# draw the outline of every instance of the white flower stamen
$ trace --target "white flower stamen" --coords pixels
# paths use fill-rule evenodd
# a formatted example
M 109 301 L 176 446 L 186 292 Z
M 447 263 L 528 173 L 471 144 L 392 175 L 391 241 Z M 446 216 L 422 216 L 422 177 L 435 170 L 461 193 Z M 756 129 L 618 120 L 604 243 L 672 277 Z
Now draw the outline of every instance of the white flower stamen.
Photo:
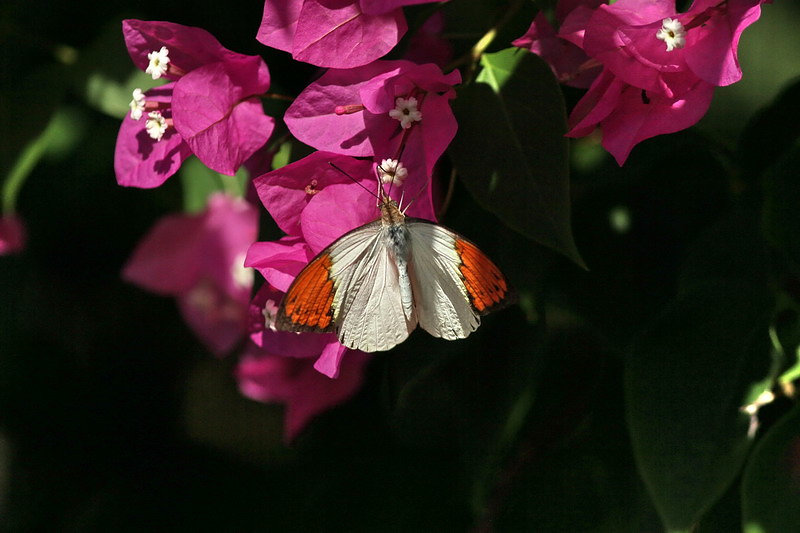
M 276 326 L 276 322 L 278 311 L 278 307 L 273 300 L 267 300 L 264 305 L 264 307 L 262 310 L 262 314 L 264 317 L 264 323 L 265 327 L 273 331 L 277 331 Z
M 417 109 L 418 103 L 417 99 L 413 97 L 406 98 L 398 97 L 396 100 L 396 107 L 388 112 L 390 117 L 399 121 L 400 121 L 402 129 L 406 129 L 410 128 L 413 122 L 421 121 L 422 117 L 422 113 Z
M 662 27 L 657 31 L 656 38 L 666 43 L 666 51 L 670 52 L 677 48 L 677 49 L 684 48 L 686 41 L 686 32 L 681 22 L 677 19 L 665 18 L 662 22 Z
M 149 64 L 145 71 L 146 73 L 151 75 L 153 80 L 158 79 L 166 73 L 170 61 L 168 48 L 166 46 L 162 46 L 160 50 L 151 52 L 147 55 L 149 62 Z
M 167 130 L 168 125 L 166 120 L 159 111 L 151 111 L 148 115 L 145 125 L 146 130 L 150 137 L 159 142 Z
M 384 159 L 378 167 L 378 174 L 384 184 L 392 183 L 395 186 L 401 186 L 408 175 L 408 171 L 399 161 L 391 159 Z
M 132 98 L 133 98 L 129 104 L 131 110 L 130 115 L 133 120 L 137 120 L 141 119 L 144 110 L 145 104 L 145 96 L 140 88 L 135 88 L 132 94 Z

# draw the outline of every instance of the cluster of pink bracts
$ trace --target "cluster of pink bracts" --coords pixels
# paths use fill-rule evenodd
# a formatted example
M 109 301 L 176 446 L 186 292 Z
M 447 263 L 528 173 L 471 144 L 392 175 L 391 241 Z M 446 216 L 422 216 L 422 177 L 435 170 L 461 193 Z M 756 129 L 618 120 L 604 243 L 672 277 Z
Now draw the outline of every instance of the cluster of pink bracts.
M 205 30 L 167 22 L 123 21 L 123 33 L 131 58 L 139 68 L 170 82 L 149 91 L 136 93 L 119 132 L 115 156 L 116 178 L 121 185 L 148 188 L 161 186 L 191 154 L 216 172 L 231 175 L 244 165 L 255 177 L 255 193 L 286 236 L 275 242 L 257 242 L 258 212 L 247 200 L 214 193 L 202 214 L 165 216 L 140 244 L 123 271 L 126 279 L 156 293 L 175 296 L 186 322 L 212 351 L 223 356 L 250 334 L 236 373 L 242 392 L 253 399 L 286 403 L 286 439 L 292 439 L 313 416 L 351 396 L 360 384 L 367 356 L 342 347 L 333 334 L 298 334 L 276 331 L 273 326 L 278 303 L 293 279 L 311 258 L 343 233 L 375 218 L 375 199 L 329 163 L 333 163 L 372 190 L 376 163 L 401 156 L 409 178 L 398 188 L 411 194 L 426 190 L 408 214 L 435 221 L 434 202 L 427 184 L 436 163 L 456 134 L 457 124 L 449 104 L 461 79 L 459 71 L 442 72 L 442 65 L 450 59 L 449 45 L 437 35 L 443 21 L 437 15 L 411 41 L 404 60 L 379 59 L 394 48 L 407 29 L 402 7 L 425 0 L 267 0 L 257 39 L 264 45 L 290 52 L 294 59 L 328 69 L 295 98 L 283 118 L 293 137 L 320 151 L 279 169 L 266 172 L 271 156 L 266 147 L 276 121 L 264 114 L 261 99 L 269 96 L 270 74 L 262 58 L 230 52 Z M 599 126 L 605 147 L 622 165 L 636 142 L 692 126 L 707 111 L 714 87 L 733 83 L 742 76 L 735 53 L 741 31 L 759 17 L 761 0 L 696 0 L 687 13 L 675 13 L 674 0 L 620 0 L 609 6 L 597 0 L 560 0 L 557 11 L 558 31 L 539 13 L 526 35 L 513 43 L 545 58 L 560 81 L 589 90 L 571 113 L 569 137 L 585 136 Z M 254 268 L 266 281 L 252 298 Z

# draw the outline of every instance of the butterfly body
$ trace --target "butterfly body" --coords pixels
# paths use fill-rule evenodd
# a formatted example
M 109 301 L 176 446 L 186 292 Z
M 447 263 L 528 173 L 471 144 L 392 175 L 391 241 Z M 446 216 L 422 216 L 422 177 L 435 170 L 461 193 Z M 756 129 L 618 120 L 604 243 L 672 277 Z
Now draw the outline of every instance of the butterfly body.
M 388 350 L 406 339 L 417 324 L 434 336 L 451 340 L 465 338 L 480 325 L 480 316 L 504 305 L 510 300 L 510 287 L 502 273 L 476 246 L 453 231 L 432 222 L 405 216 L 394 201 L 382 194 L 380 218 L 345 234 L 321 252 L 298 275 L 281 303 L 276 320 L 278 330 L 336 332 L 342 345 L 368 352 Z

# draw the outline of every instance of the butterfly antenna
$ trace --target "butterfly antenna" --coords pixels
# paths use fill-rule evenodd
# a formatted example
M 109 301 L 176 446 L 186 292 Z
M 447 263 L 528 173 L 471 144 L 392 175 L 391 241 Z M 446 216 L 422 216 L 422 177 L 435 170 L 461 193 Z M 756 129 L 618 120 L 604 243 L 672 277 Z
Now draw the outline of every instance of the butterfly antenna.
M 410 207 L 419 197 L 426 188 L 428 186 L 428 182 L 427 182 L 422 185 L 422 186 L 418 191 L 412 198 L 402 211 L 402 212 L 404 216 L 406 212 Z
M 370 194 L 376 197 L 380 202 L 380 197 L 368 188 L 354 178 L 348 173 L 342 169 L 333 162 L 329 161 L 328 164 L 335 169 L 347 177 L 352 181 Z

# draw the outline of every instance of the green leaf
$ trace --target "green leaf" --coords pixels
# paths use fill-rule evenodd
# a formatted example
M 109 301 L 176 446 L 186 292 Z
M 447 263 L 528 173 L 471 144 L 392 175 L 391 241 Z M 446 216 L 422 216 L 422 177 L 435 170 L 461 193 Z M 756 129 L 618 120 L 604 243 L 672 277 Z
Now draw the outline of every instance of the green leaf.
M 448 342 L 421 335 L 397 348 L 390 361 L 384 388 L 387 392 L 392 429 L 399 444 L 417 450 L 432 449 L 453 450 L 463 467 L 470 486 L 469 498 L 476 516 L 483 514 L 495 482 L 498 471 L 512 448 L 536 397 L 537 378 L 546 364 L 540 355 L 542 326 L 527 324 L 521 312 L 514 309 L 506 309 L 484 318 L 484 323 L 465 343 Z
M 736 154 L 744 175 L 752 177 L 757 176 L 791 146 L 798 137 L 797 124 L 800 120 L 800 81 L 797 81 L 784 89 L 780 95 L 771 103 L 763 108 L 749 121 L 740 138 Z
M 772 245 L 782 251 L 794 264 L 796 268 L 800 267 L 800 241 L 797 237 L 800 232 L 800 212 L 797 201 L 800 196 L 800 182 L 797 178 L 797 169 L 800 164 L 800 143 L 795 143 L 794 147 L 774 164 L 767 172 L 765 176 L 765 196 L 763 216 L 763 227 L 766 238 Z
M 746 282 L 766 287 L 769 279 L 769 250 L 759 226 L 759 211 L 742 210 L 728 214 L 705 230 L 691 243 L 685 253 L 685 258 L 681 266 L 678 284 L 680 292 L 687 292 L 698 285 L 725 280 Z
M 79 142 L 86 130 L 85 118 L 76 108 L 62 107 L 56 111 L 43 131 L 20 152 L 14 164 L 5 178 L 2 190 L 2 204 L 3 212 L 14 212 L 17 197 L 26 179 L 31 172 L 42 159 L 48 157 L 58 159 L 71 152 Z
M 733 281 L 698 285 L 675 301 L 634 345 L 626 363 L 626 408 L 631 436 L 638 467 L 668 531 L 688 531 L 728 488 L 738 474 L 750 446 L 749 427 L 750 417 L 739 409 L 754 400 L 771 383 L 773 371 L 768 330 L 773 308 L 773 297 L 764 289 Z
M 244 196 L 249 173 L 244 167 L 240 168 L 234 176 L 222 175 L 210 169 L 204 165 L 195 157 L 190 157 L 181 167 L 179 174 L 183 185 L 184 211 L 191 213 L 200 212 L 206 208 L 208 195 L 218 191 L 223 191 L 232 196 L 239 197 Z
M 793 410 L 770 429 L 754 449 L 744 473 L 742 484 L 742 500 L 744 529 L 746 533 L 783 533 L 797 531 L 800 524 L 800 406 L 795 406 Z
M 507 225 L 526 236 L 563 254 L 581 266 L 586 267 L 573 241 L 570 216 L 568 157 L 564 104 L 559 87 L 546 63 L 535 55 L 515 48 L 511 48 L 492 54 L 485 54 L 481 60 L 482 69 L 474 83 L 463 88 L 453 105 L 460 129 L 450 148 L 450 153 L 463 182 L 480 205 L 496 215 Z

